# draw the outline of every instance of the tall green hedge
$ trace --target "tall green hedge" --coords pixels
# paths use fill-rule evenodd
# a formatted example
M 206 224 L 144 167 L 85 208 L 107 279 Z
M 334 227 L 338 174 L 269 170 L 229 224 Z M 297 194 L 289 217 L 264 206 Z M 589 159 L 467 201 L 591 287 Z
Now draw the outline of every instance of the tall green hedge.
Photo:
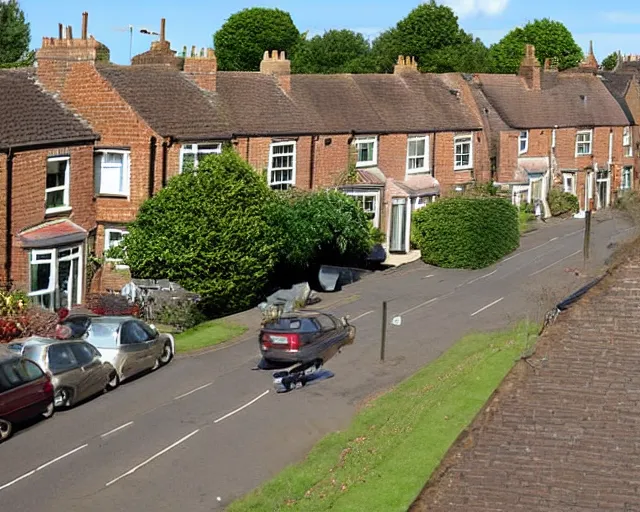
M 474 269 L 489 266 L 516 249 L 519 245 L 519 230 L 517 209 L 508 200 L 501 198 L 462 198 L 443 199 L 422 208 L 414 214 L 414 239 L 422 254 L 422 258 L 426 263 L 447 268 L 461 268 Z

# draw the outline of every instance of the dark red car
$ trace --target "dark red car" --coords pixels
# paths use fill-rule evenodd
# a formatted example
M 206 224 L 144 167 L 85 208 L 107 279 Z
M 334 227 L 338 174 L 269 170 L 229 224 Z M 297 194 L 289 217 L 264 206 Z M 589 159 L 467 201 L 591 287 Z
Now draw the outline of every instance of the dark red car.
M 54 412 L 54 388 L 49 377 L 37 364 L 10 351 L 4 347 L 0 346 L 0 443 L 10 437 L 14 429 L 14 425 L 41 416 L 48 419 Z

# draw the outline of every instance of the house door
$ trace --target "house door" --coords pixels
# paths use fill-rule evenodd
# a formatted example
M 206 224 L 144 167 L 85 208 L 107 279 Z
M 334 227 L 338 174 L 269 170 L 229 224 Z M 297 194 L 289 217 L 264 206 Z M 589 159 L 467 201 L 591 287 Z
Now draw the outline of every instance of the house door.
M 56 249 L 36 250 L 31 251 L 30 266 L 30 296 L 33 302 L 47 309 L 58 309 L 64 307 L 68 308 L 81 302 L 82 298 L 82 246 Z
M 598 170 L 596 177 L 596 184 L 597 204 L 596 209 L 600 209 L 605 208 L 609 206 L 609 172 L 606 170 Z
M 56 297 L 57 298 L 56 309 L 63 308 L 70 308 L 74 305 L 80 302 L 79 290 L 80 272 L 80 259 L 79 248 L 73 249 L 65 249 L 58 252 L 57 284 Z
M 405 252 L 406 227 L 406 222 L 407 216 L 405 199 L 393 199 L 392 204 L 390 234 L 390 252 Z

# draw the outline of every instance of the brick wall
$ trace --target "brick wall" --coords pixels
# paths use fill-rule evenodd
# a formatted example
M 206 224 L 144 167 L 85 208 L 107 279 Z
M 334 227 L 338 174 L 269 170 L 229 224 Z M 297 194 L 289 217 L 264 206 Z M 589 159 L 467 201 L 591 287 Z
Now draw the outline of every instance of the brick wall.
M 5 272 L 6 258 L 6 202 L 7 198 L 6 187 L 6 169 L 7 155 L 3 153 L 0 153 L 0 284 L 6 281 L 7 276 Z

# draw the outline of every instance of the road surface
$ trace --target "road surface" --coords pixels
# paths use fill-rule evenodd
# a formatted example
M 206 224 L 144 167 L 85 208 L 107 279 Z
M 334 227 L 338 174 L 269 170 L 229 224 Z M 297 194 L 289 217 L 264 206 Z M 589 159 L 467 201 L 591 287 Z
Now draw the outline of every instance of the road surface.
M 178 511 L 192 512 L 218 510 L 274 475 L 288 464 L 301 460 L 317 440 L 328 433 L 346 427 L 361 401 L 390 387 L 442 353 L 468 331 L 500 328 L 524 317 L 538 319 L 555 302 L 583 284 L 587 278 L 569 270 L 582 267 L 582 221 L 570 220 L 541 229 L 523 238 L 520 249 L 495 266 L 477 271 L 443 270 L 417 262 L 368 277 L 340 292 L 347 300 L 329 310 L 336 314 L 349 314 L 358 331 L 355 344 L 330 361 L 328 367 L 335 377 L 285 395 L 273 392 L 270 372 L 252 370 L 258 362 L 257 337 L 249 332 L 246 340 L 196 357 L 177 358 L 166 367 L 128 383 L 114 391 L 23 430 L 0 446 L 0 500 L 2 511 Z M 592 241 L 592 269 L 603 263 L 613 250 L 612 242 L 619 242 L 635 234 L 627 221 L 607 215 L 594 217 Z M 382 300 L 389 300 L 389 317 L 402 316 L 401 326 L 389 326 L 385 362 L 378 362 Z

